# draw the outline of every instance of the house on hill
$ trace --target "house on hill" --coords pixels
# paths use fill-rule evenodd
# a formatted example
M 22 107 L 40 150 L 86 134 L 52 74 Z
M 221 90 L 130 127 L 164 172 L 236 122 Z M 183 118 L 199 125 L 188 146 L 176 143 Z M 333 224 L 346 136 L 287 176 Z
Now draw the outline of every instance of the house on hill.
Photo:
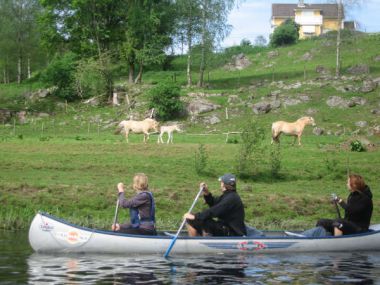
M 312 36 L 318 36 L 329 31 L 336 30 L 339 28 L 337 27 L 343 28 L 344 11 L 342 7 L 342 13 L 341 20 L 339 20 L 338 11 L 338 4 L 306 4 L 300 0 L 298 4 L 272 4 L 272 14 L 271 23 L 273 29 L 280 25 L 285 21 L 290 18 L 300 25 L 300 30 L 299 32 L 300 38 L 304 38 Z

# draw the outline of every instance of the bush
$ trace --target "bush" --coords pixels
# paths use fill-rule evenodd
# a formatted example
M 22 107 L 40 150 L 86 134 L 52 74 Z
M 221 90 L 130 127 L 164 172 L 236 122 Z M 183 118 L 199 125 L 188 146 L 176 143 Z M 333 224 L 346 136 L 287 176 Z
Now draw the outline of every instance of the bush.
M 241 142 L 237 156 L 235 168 L 237 175 L 242 178 L 247 178 L 251 177 L 256 174 L 259 165 L 262 165 L 263 159 L 265 155 L 265 151 L 263 146 L 263 142 L 265 138 L 265 134 L 263 129 L 258 126 L 256 121 L 249 121 L 245 126 L 241 135 Z
M 183 105 L 180 99 L 180 88 L 178 85 L 167 83 L 163 83 L 165 84 L 160 84 L 155 87 L 149 91 L 149 108 L 155 108 L 156 113 L 158 118 L 164 120 L 168 120 L 173 119 L 179 116 L 183 109 Z
M 76 70 L 75 75 L 75 84 L 77 93 L 80 98 L 87 98 L 105 95 L 109 94 L 108 93 L 108 88 L 107 79 L 103 71 L 103 66 L 100 61 L 91 58 L 89 59 L 85 59 L 80 61 Z
M 208 161 L 208 155 L 205 147 L 202 143 L 198 146 L 198 150 L 195 154 L 195 164 L 194 164 L 196 172 L 199 175 L 205 174 Z
M 362 144 L 359 140 L 355 140 L 350 143 L 351 151 L 360 152 L 366 151 L 365 147 Z
M 297 42 L 299 37 L 299 25 L 294 22 L 293 20 L 289 19 L 288 19 L 275 29 L 273 33 L 270 36 L 270 44 L 272 47 L 276 47 L 293 44 Z
M 69 101 L 72 101 L 76 99 L 75 82 L 75 78 L 74 76 L 76 68 L 76 54 L 69 52 L 60 57 L 55 57 L 43 73 L 41 77 L 43 82 L 57 87 L 57 89 L 52 94 L 56 96 Z

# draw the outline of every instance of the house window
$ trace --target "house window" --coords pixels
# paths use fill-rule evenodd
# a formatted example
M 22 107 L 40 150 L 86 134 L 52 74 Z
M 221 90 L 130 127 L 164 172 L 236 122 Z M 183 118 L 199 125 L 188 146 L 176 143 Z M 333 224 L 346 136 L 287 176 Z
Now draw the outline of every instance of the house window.
M 303 33 L 306 34 L 315 34 L 315 26 L 303 26 Z
M 312 10 L 306 10 L 302 11 L 302 16 L 305 17 L 313 17 L 314 15 L 314 11 Z

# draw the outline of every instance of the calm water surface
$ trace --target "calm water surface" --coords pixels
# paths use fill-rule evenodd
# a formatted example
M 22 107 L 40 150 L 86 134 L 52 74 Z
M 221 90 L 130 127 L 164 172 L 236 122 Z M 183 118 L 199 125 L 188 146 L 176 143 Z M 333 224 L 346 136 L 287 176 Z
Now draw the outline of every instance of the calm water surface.
M 174 256 L 169 259 L 165 259 L 160 256 L 126 256 L 104 255 L 47 255 L 34 253 L 28 244 L 26 232 L 0 232 L 0 284 L 343 284 L 380 284 L 380 253 L 346 253 L 332 254 L 328 253 L 306 254 L 257 255 L 253 256 L 240 255 L 229 256 L 225 255 L 211 256 Z

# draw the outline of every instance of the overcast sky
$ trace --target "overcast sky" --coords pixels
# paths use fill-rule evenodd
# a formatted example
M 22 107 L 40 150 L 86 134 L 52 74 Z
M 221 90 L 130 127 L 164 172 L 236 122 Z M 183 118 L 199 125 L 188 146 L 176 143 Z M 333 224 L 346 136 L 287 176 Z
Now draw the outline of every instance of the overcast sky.
M 230 36 L 223 41 L 222 46 L 226 47 L 234 45 L 238 45 L 243 38 L 250 40 L 253 44 L 257 36 L 262 35 L 268 39 L 271 29 L 270 19 L 271 17 L 271 3 L 282 3 L 297 4 L 299 0 L 244 0 L 229 14 L 229 22 L 233 27 Z M 380 32 L 380 0 L 362 0 L 363 4 L 350 8 L 350 10 L 346 12 L 346 20 L 354 20 L 358 22 L 362 31 L 371 32 Z M 316 3 L 327 3 L 330 1 L 305 0 L 305 4 Z

